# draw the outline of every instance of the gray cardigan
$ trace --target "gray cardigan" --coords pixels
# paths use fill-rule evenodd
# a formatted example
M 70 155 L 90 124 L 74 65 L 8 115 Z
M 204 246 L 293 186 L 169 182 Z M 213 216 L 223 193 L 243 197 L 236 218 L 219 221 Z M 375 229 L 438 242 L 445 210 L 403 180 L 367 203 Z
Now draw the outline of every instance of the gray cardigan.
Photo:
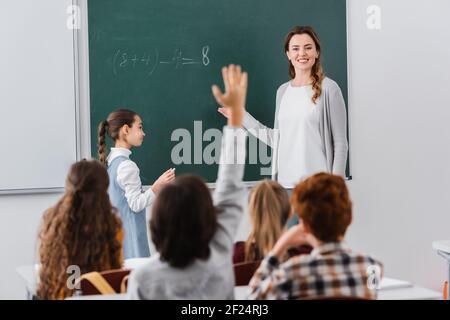
M 209 258 L 205 260 L 196 259 L 192 264 L 183 269 L 171 267 L 167 262 L 161 261 L 159 254 L 152 255 L 148 262 L 131 272 L 128 288 L 128 296 L 132 299 L 234 299 L 234 276 L 232 260 L 233 245 L 235 236 L 243 210 L 245 187 L 242 182 L 244 171 L 244 164 L 234 164 L 235 154 L 241 157 L 237 159 L 245 159 L 245 142 L 246 134 L 243 129 L 237 130 L 231 127 L 225 127 L 217 182 L 214 194 L 214 202 L 218 212 L 218 228 L 209 246 L 211 254 Z
M 345 176 L 348 148 L 347 133 L 347 123 L 345 103 L 340 89 L 336 82 L 331 79 L 326 77 L 322 82 L 322 92 L 316 102 L 316 106 L 320 108 L 321 118 L 320 116 L 319 130 L 324 148 L 327 166 L 327 172 L 343 176 Z M 258 121 L 247 112 L 244 118 L 244 127 L 253 135 L 268 145 L 273 148 L 272 159 L 272 179 L 277 180 L 278 166 L 278 158 L 283 156 L 279 151 L 278 147 L 279 141 L 279 131 L 278 115 L 282 99 L 289 84 L 287 81 L 278 88 L 276 96 L 276 104 L 274 125 L 273 129 L 266 127 Z

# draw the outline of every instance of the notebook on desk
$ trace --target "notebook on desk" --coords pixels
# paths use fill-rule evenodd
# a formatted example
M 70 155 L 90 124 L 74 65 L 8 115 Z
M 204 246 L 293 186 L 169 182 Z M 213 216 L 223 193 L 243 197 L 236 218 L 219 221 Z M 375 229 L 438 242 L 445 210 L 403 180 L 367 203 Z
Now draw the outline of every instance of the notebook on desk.
M 383 277 L 380 283 L 379 291 L 380 290 L 387 290 L 403 288 L 413 287 L 412 283 L 402 280 L 395 279 L 386 277 Z
M 450 253 L 450 240 L 442 240 L 438 241 L 433 241 L 432 244 L 433 249 L 444 252 L 445 253 Z

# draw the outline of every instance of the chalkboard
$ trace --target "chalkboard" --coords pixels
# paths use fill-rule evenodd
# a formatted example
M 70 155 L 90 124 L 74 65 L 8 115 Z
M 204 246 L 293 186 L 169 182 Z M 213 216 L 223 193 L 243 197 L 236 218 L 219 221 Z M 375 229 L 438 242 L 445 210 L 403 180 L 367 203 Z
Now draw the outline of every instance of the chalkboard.
M 177 167 L 177 175 L 188 172 L 202 175 L 207 182 L 214 182 L 217 174 L 217 164 L 210 164 L 207 155 L 214 155 L 215 135 L 218 131 L 207 130 L 215 128 L 220 130 L 227 121 L 217 111 L 217 106 L 211 94 L 211 83 L 222 85 L 220 68 L 230 63 L 238 63 L 249 72 L 249 84 L 247 108 L 256 119 L 269 126 L 273 126 L 276 89 L 289 79 L 287 62 L 283 47 L 285 34 L 295 25 L 311 25 L 321 38 L 323 63 L 326 74 L 338 83 L 347 103 L 347 63 L 346 0 L 224 0 L 220 1 L 200 0 L 127 0 L 97 0 L 88 2 L 90 85 L 90 103 L 92 154 L 96 156 L 97 126 L 113 110 L 120 107 L 132 109 L 142 117 L 146 134 L 143 146 L 133 150 L 132 158 L 140 168 L 144 184 L 149 184 L 168 168 Z M 261 175 L 261 168 L 271 166 L 264 163 L 264 157 L 248 158 L 244 180 L 255 181 L 265 177 Z M 180 152 L 185 162 L 181 164 L 172 162 L 171 152 L 180 147 L 180 143 L 191 146 L 191 152 Z M 190 132 L 190 141 L 182 135 Z M 265 148 L 259 147 L 262 154 L 266 154 Z

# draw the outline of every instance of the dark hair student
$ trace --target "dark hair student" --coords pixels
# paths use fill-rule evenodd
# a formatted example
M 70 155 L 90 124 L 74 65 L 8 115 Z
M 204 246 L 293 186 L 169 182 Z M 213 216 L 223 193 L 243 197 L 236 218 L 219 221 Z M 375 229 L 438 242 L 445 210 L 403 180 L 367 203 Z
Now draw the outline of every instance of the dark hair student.
M 181 176 L 164 186 L 154 204 L 150 221 L 151 236 L 158 252 L 146 263 L 132 272 L 129 282 L 128 291 L 131 299 L 234 299 L 234 277 L 232 259 L 234 237 L 243 211 L 242 203 L 245 187 L 242 182 L 245 164 L 237 163 L 234 157 L 236 155 L 245 157 L 245 132 L 241 129 L 244 112 L 247 87 L 247 73 L 242 73 L 239 66 L 231 65 L 222 70 L 226 93 L 222 94 L 216 85 L 212 89 L 217 102 L 222 106 L 230 109 L 230 118 L 223 130 L 222 149 L 214 197 L 211 197 L 209 189 L 202 179 L 194 176 Z
M 195 176 L 182 176 L 177 178 L 166 186 L 160 193 L 154 204 L 150 224 L 151 235 L 153 242 L 163 261 L 174 267 L 182 268 L 188 266 L 194 259 L 207 259 L 210 255 L 210 251 L 209 244 L 217 229 L 217 210 L 214 206 L 210 191 L 202 179 Z

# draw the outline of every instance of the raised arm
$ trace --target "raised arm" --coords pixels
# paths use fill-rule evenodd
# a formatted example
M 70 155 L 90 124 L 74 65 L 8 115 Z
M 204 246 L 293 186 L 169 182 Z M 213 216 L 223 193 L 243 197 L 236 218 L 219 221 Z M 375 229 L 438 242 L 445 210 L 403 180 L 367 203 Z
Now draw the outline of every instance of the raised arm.
M 257 120 L 249 113 L 245 112 L 243 120 L 243 125 L 246 130 L 251 134 L 269 146 L 273 148 L 278 138 L 277 133 L 277 126 L 276 124 L 277 120 L 277 116 L 276 111 L 274 117 L 275 128 L 270 128 L 264 125 Z M 225 116 L 228 119 L 230 115 L 230 111 L 224 107 L 220 107 L 222 108 L 218 108 L 218 112 Z M 280 97 L 280 89 L 278 89 L 276 99 L 278 106 Z
M 220 252 L 226 254 L 230 253 L 233 245 L 234 238 L 243 210 L 243 196 L 245 188 L 242 182 L 244 172 L 245 158 L 245 140 L 246 136 L 245 132 L 242 128 L 245 109 L 245 103 L 247 87 L 247 73 L 242 73 L 239 66 L 231 65 L 222 69 L 222 73 L 225 87 L 224 95 L 215 84 L 212 89 L 215 98 L 218 103 L 229 111 L 228 125 L 224 128 L 223 132 L 222 145 L 216 189 L 214 193 L 214 201 L 216 206 L 219 211 L 218 216 L 218 230 L 213 240 L 212 245 Z

